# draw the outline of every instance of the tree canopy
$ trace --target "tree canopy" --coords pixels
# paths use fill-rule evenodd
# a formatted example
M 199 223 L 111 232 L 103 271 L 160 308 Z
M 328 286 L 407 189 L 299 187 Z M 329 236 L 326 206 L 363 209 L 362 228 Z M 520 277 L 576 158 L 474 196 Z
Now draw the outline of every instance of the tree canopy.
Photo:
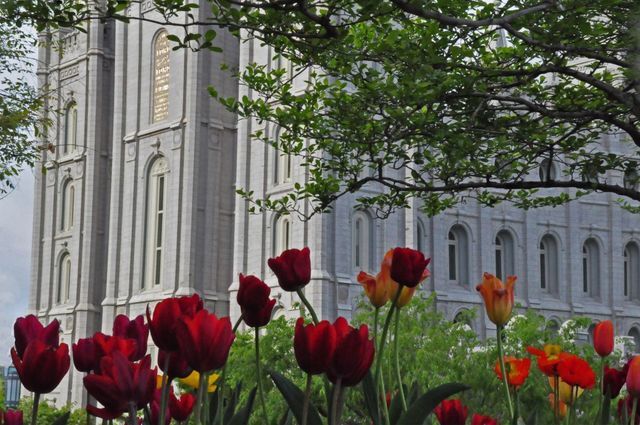
M 272 123 L 283 130 L 275 141 L 259 129 L 252 136 L 302 158 L 309 169 L 309 180 L 279 199 L 255 199 L 252 192 L 238 190 L 258 208 L 301 212 L 301 201 L 311 200 L 312 212 L 328 210 L 343 194 L 358 192 L 360 206 L 373 208 L 383 216 L 417 198 L 424 211 L 433 215 L 471 196 L 489 207 L 505 200 L 523 208 L 560 204 L 595 191 L 613 194 L 624 207 L 635 211 L 640 200 L 638 168 L 640 140 L 639 5 L 633 0 L 519 0 L 488 1 L 448 0 L 208 0 L 196 5 L 177 0 L 154 1 L 163 18 L 155 23 L 180 28 L 182 36 L 172 36 L 177 48 L 220 50 L 215 41 L 216 28 L 227 28 L 239 36 L 255 38 L 270 45 L 293 64 L 293 72 L 252 63 L 237 76 L 255 95 L 250 98 L 219 98 L 214 87 L 209 91 L 240 118 Z M 39 27 L 76 26 L 85 19 L 138 19 L 122 13 L 131 1 L 109 0 L 90 12 L 73 2 L 51 3 L 18 0 L 14 11 Z M 293 79 L 304 79 L 305 90 L 295 90 Z M 364 186 L 379 190 L 359 193 Z M 200 6 L 207 13 L 191 13 Z M 36 7 L 49 9 L 35 13 Z

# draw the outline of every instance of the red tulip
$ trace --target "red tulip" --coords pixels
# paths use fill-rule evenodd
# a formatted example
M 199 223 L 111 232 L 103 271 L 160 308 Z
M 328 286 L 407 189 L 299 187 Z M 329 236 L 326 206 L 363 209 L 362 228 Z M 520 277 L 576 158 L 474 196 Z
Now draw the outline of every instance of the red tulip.
M 595 373 L 593 371 L 588 362 L 574 355 L 567 355 L 558 365 L 558 373 L 561 379 L 570 386 L 576 386 L 585 389 L 591 388 L 595 385 L 596 379 Z
M 21 359 L 14 347 L 11 351 L 12 360 L 23 386 L 28 390 L 34 393 L 43 394 L 52 392 L 56 388 L 68 371 L 70 366 L 70 359 L 67 345 L 63 343 L 56 347 L 48 345 L 39 339 L 34 339 L 27 346 Z
M 306 247 L 301 250 L 297 249 L 290 249 L 285 251 L 278 257 L 268 259 L 268 265 L 277 276 L 280 287 L 286 291 L 293 292 L 305 286 L 309 283 L 311 276 L 310 249 Z
M 182 422 L 187 420 L 193 410 L 196 400 L 195 396 L 190 393 L 184 393 L 178 398 L 171 392 L 169 400 L 169 408 L 171 417 L 178 422 Z
M 276 300 L 269 298 L 271 290 L 264 282 L 255 276 L 252 275 L 246 276 L 239 274 L 240 285 L 237 295 L 237 301 L 241 308 L 242 316 L 245 323 L 251 327 L 258 327 L 265 326 L 270 320 L 271 316 Z
M 391 266 L 391 279 L 403 286 L 414 287 L 418 285 L 423 279 L 423 274 L 431 259 L 426 259 L 422 252 L 409 248 L 402 248 L 398 247 L 393 250 L 393 260 Z
M 192 317 L 199 311 L 203 310 L 203 303 L 200 297 L 196 294 L 188 297 L 169 298 L 162 301 L 155 306 L 152 319 L 148 306 L 146 312 L 150 333 L 155 344 L 161 349 L 167 351 L 177 351 L 179 348 L 176 329 L 178 319 L 182 316 Z
M 135 403 L 137 409 L 141 409 L 153 400 L 156 384 L 156 369 L 150 369 L 150 356 L 146 356 L 140 361 L 136 363 L 129 361 L 121 352 L 115 351 L 112 355 L 103 357 L 100 364 L 101 373 L 91 374 L 84 377 L 83 381 L 88 393 L 105 407 L 102 409 L 91 406 L 87 408 L 90 413 L 96 416 L 104 418 L 112 418 L 117 417 L 128 410 L 130 403 Z
M 23 425 L 23 412 L 19 410 L 8 409 L 7 411 L 2 414 L 3 421 L 0 421 L 2 423 L 5 425 Z
M 603 381 L 604 383 L 604 392 L 609 394 L 611 399 L 618 397 L 622 387 L 625 383 L 626 377 L 626 373 L 623 371 L 605 366 Z
M 94 339 L 92 338 L 82 338 L 78 340 L 78 342 L 72 344 L 72 350 L 73 362 L 76 369 L 81 372 L 89 372 L 95 370 L 98 364 L 98 357 Z
M 614 330 L 612 322 L 610 320 L 606 320 L 597 324 L 594 329 L 593 336 L 593 341 L 595 350 L 601 357 L 605 357 L 609 355 L 613 352 L 614 346 Z
M 60 323 L 58 320 L 54 320 L 48 325 L 45 328 L 34 315 L 30 315 L 16 319 L 14 326 L 15 350 L 21 359 L 28 344 L 33 340 L 37 339 L 50 346 L 58 347 L 59 343 L 59 331 Z
M 167 352 L 163 350 L 159 350 L 158 357 L 158 365 L 161 371 L 168 376 L 170 380 L 177 378 L 185 378 L 191 374 L 193 370 L 182 355 L 178 352 Z M 169 366 L 166 371 L 165 368 L 167 357 L 169 357 Z
M 468 413 L 467 407 L 462 405 L 461 401 L 459 399 L 443 400 L 434 410 L 436 417 L 441 425 L 464 425 L 466 421 Z
M 301 369 L 305 372 L 313 375 L 324 373 L 328 370 L 337 343 L 336 331 L 329 321 L 324 320 L 315 325 L 312 324 L 304 325 L 304 320 L 301 316 L 296 322 L 294 340 L 294 351 L 296 359 Z
M 235 337 L 228 317 L 218 319 L 215 314 L 211 314 L 204 310 L 200 310 L 192 317 L 185 315 L 179 318 L 176 330 L 181 354 L 192 368 L 202 374 L 222 367 L 226 362 L 231 345 Z
M 486 416 L 480 415 L 476 413 L 477 414 L 474 414 L 472 418 L 471 425 L 499 425 L 498 421 L 490 416 Z
M 135 340 L 137 348 L 133 356 L 130 360 L 138 361 L 146 355 L 148 342 L 149 326 L 145 324 L 143 315 L 139 315 L 135 319 L 131 320 L 123 314 L 116 316 L 113 326 L 113 336 L 117 336 L 122 338 L 126 338 Z
M 640 356 L 635 356 L 628 364 L 628 371 L 626 377 L 626 382 L 627 390 L 632 396 L 636 398 L 640 397 Z
M 369 370 L 373 361 L 375 353 L 375 347 L 373 341 L 368 338 L 368 327 L 362 324 L 359 329 L 355 329 L 349 325 L 347 321 L 342 317 L 338 317 L 333 326 L 336 332 L 337 339 L 336 346 L 327 374 L 329 379 L 332 383 L 336 383 L 340 379 L 342 386 L 353 386 L 358 384 L 364 377 Z

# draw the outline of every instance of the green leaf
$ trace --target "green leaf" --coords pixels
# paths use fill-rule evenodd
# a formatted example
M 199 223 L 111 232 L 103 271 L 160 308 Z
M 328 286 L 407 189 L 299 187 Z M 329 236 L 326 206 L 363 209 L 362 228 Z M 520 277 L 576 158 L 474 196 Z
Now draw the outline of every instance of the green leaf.
M 302 424 L 302 418 L 304 398 L 304 393 L 298 387 L 285 377 L 279 373 L 271 370 L 269 373 L 274 383 L 285 399 L 288 405 L 298 422 Z M 319 413 L 310 401 L 307 422 L 308 425 L 322 425 L 322 422 Z
M 604 400 L 602 407 L 602 411 L 600 424 L 603 425 L 608 425 L 610 421 L 610 412 L 611 400 L 611 396 L 609 391 L 606 391 L 606 392 Z
M 381 419 L 379 413 L 380 410 L 377 395 L 376 387 L 371 372 L 369 371 L 362 382 L 362 387 L 364 395 L 365 404 L 373 425 L 381 425 Z
M 52 425 L 67 425 L 70 416 L 70 412 L 67 412 L 63 415 L 54 421 Z
M 251 391 L 248 397 L 246 405 L 242 408 L 233 416 L 229 422 L 224 422 L 230 425 L 244 425 L 248 424 L 253 408 L 257 387 L 254 387 Z
M 460 392 L 471 388 L 466 385 L 458 383 L 447 383 L 428 391 L 416 400 L 400 418 L 396 425 L 409 425 L 422 424 L 437 405 L 441 403 L 444 400 Z

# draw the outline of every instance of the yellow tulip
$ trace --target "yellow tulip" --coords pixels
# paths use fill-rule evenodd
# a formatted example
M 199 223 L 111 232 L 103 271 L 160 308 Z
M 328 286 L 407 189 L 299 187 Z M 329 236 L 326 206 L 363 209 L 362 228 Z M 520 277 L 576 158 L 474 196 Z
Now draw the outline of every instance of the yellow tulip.
M 568 384 L 560 379 L 559 382 L 559 396 L 560 400 L 568 405 L 571 405 L 571 395 L 572 387 Z M 574 389 L 574 395 L 575 399 L 579 398 L 584 391 L 581 387 L 577 387 L 577 396 Z M 553 390 L 554 382 L 554 378 L 549 376 L 548 380 L 551 387 Z
M 197 390 L 199 385 L 200 375 L 197 371 L 193 371 L 190 375 L 185 378 L 181 378 L 179 381 L 183 384 L 193 389 Z M 208 385 L 207 392 L 210 393 L 215 392 L 216 388 L 215 382 L 217 382 L 219 375 L 215 374 L 211 374 L 208 379 Z

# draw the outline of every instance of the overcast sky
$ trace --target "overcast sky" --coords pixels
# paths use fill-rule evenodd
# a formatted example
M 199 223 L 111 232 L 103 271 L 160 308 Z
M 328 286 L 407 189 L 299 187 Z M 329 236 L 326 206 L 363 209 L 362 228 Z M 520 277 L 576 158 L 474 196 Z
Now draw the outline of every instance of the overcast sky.
M 16 190 L 4 198 L 0 200 L 0 345 L 0 365 L 6 366 L 11 364 L 9 352 L 13 342 L 13 324 L 16 318 L 26 313 L 29 292 L 33 203 L 33 188 L 34 182 L 33 173 L 38 171 L 26 170 L 20 176 L 18 180 Z

